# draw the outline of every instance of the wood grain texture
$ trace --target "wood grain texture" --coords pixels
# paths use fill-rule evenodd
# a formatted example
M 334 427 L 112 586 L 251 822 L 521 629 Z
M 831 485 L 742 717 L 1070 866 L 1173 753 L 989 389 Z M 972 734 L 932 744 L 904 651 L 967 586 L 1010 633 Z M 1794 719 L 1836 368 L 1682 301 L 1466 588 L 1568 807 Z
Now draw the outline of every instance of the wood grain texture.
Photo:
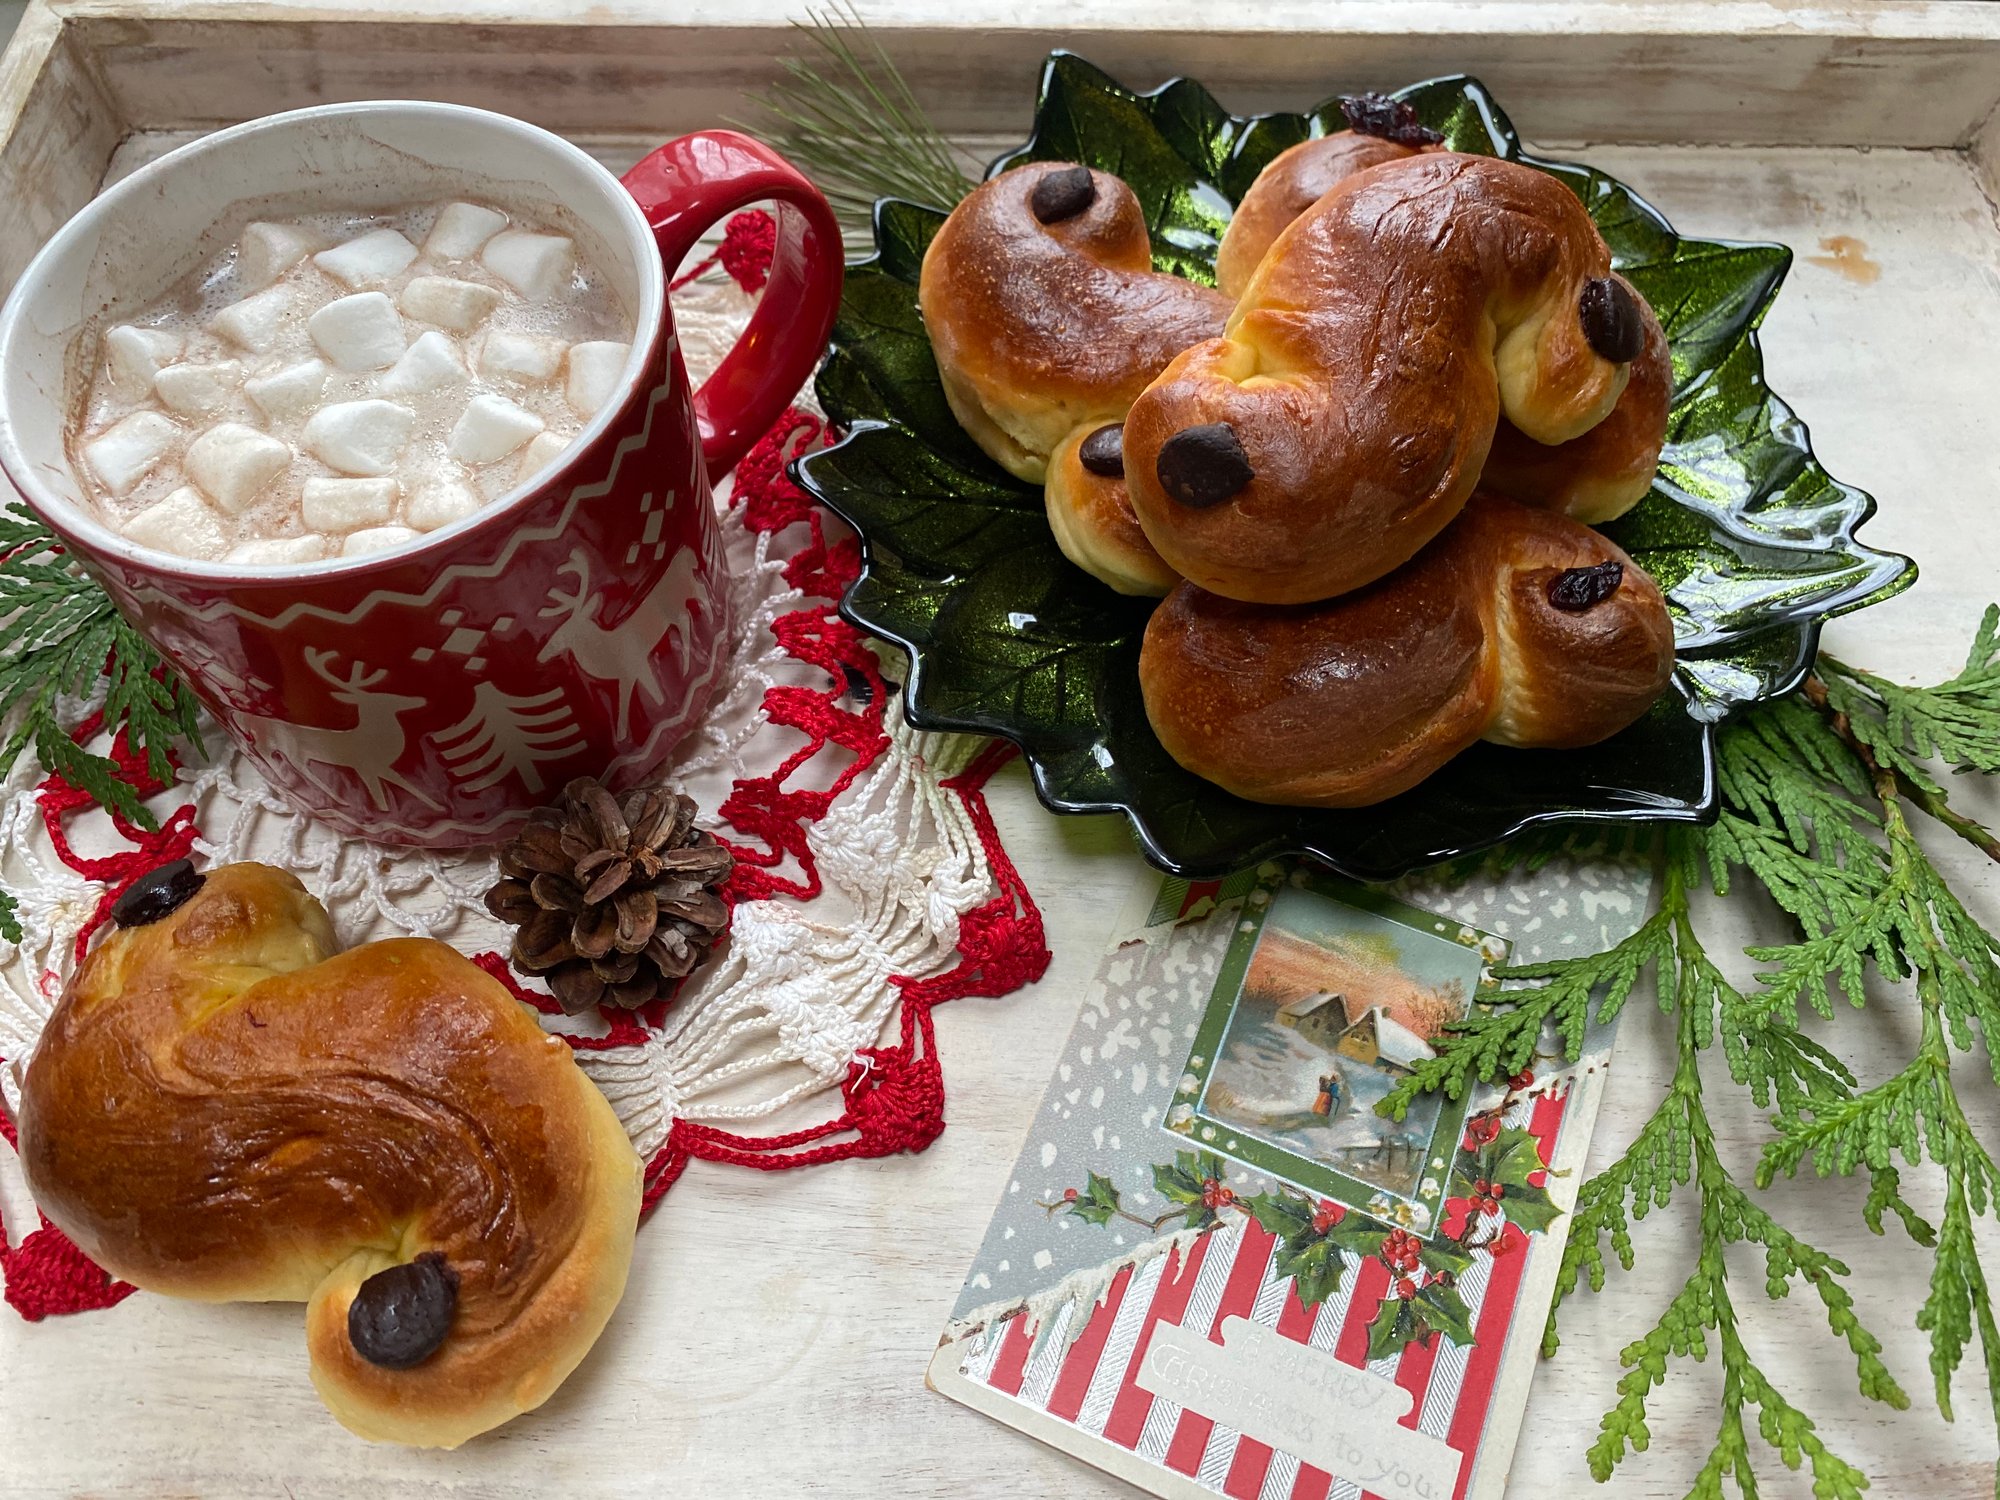
M 194 1306 L 141 1295 L 108 1312 L 31 1326 L 0 1312 L 0 1492 L 27 1500 L 73 1496 L 471 1497 L 774 1495 L 1117 1496 L 1126 1488 L 925 1391 L 921 1377 L 1138 862 L 1119 822 L 1048 817 L 1016 768 L 993 793 L 1002 832 L 1048 916 L 1056 963 L 1031 992 L 939 1010 L 951 1128 L 924 1155 L 774 1177 L 696 1165 L 641 1234 L 628 1297 L 601 1345 L 546 1410 L 456 1454 L 408 1453 L 357 1443 L 325 1416 L 309 1388 L 296 1306 Z M 1952 151 L 1593 146 L 1589 159 L 1629 181 L 1690 233 L 1778 238 L 1802 255 L 1764 330 L 1771 381 L 1807 418 L 1827 467 L 1882 498 L 1869 538 L 1919 556 L 1925 576 L 1910 594 L 1830 627 L 1832 649 L 1908 680 L 1949 674 L 2000 576 L 2000 532 L 1990 524 L 1992 392 L 2000 387 L 2000 228 L 1991 199 L 1991 128 L 1984 163 Z M 1904 1415 L 1866 1404 L 1811 1298 L 1765 1303 L 1759 1259 L 1733 1261 L 1746 1333 L 1766 1372 L 1888 1496 L 1987 1497 L 1998 1439 L 1973 1375 L 1960 1377 L 1958 1423 L 1937 1418 L 1915 1316 L 1925 1258 L 1865 1232 L 1853 1184 L 1804 1182 L 1773 1190 L 1774 1211 L 1856 1268 L 1856 1301 L 1915 1403 Z M 1588 1495 L 1582 1456 L 1617 1377 L 1617 1351 L 1655 1318 L 1676 1287 L 1693 1230 L 1679 1205 L 1640 1226 L 1640 1267 L 1569 1311 L 1562 1354 L 1538 1373 L 1510 1495 Z M 1466 62 L 1384 36 L 1392 28 L 1511 23 L 1558 52 L 1565 25 L 1654 27 L 1661 47 L 1699 47 L 1667 5 L 1492 6 L 1420 4 L 1313 6 L 1408 65 L 1388 82 Z M 1678 1500 L 1711 1442 L 1718 1378 L 1712 1363 L 1681 1372 L 1654 1401 L 1653 1444 L 1604 1492 L 1621 1500 Z M 1820 46 L 1837 20 L 1889 45 L 1910 28 L 1981 25 L 1971 6 L 1715 6 L 1782 51 L 1787 21 Z M 1669 1072 L 1667 1026 L 1652 1006 L 1630 1007 L 1592 1161 L 1601 1166 L 1632 1138 Z M 1916 1036 L 1910 993 L 1881 987 L 1821 1034 L 1872 1078 L 1890 1072 Z M 638 155 L 640 134 L 713 117 L 733 84 L 651 103 L 633 134 L 593 144 L 614 164 Z M 1785 936 L 1779 916 L 1748 894 L 1702 911 L 1718 954 Z M 1747 1176 L 1767 1126 L 1716 1068 L 1711 1108 L 1731 1163 Z M 1943 837 L 1930 840 L 1975 911 L 2000 922 L 2000 869 Z M 1197 51 L 1192 7 L 1160 0 L 1147 23 L 1188 35 L 1132 56 L 1134 78 L 1169 72 L 1163 45 Z M 228 74 L 256 100 L 311 71 L 306 51 Z M 139 34 L 130 77 L 170 98 L 171 61 L 147 49 L 195 31 Z M 2000 1141 L 2000 1097 L 1968 1058 L 1963 1091 L 1977 1130 Z M 487 102 L 548 110 L 515 70 L 488 84 Z M 1810 1485 L 1758 1451 L 1768 1498 L 1805 1497 Z M 1020 115 L 1023 73 L 966 84 Z M 2000 820 L 2000 794 L 1962 780 L 1953 792 L 1988 822 Z M 1327 47 L 1314 81 L 1270 103 L 1295 104 L 1339 84 Z M 29 230 L 0 224 L 0 270 L 31 246 Z M 1064 6 L 1080 28 L 1111 25 L 1108 0 Z M 637 27 L 664 6 L 604 6 L 607 23 Z M 728 14 L 763 20 L 790 8 L 776 0 L 737 1 Z M 1906 1174 L 1920 1207 L 1935 1210 L 1934 1179 L 1923 1168 Z M 34 91 L 0 90 L 1 119 L 20 118 Z M 1090 41 L 1052 27 L 1021 42 L 1020 59 L 1053 40 Z M 689 25 L 722 16 L 722 5 L 676 6 Z M 46 10 L 22 34 L 51 57 Z M 1487 79 L 1534 120 L 1511 74 Z M 71 99 L 90 100 L 90 78 L 69 60 Z M 120 162 L 143 160 L 166 141 L 132 140 Z M 1593 118 L 1634 93 L 1605 84 Z M 511 0 L 459 4 L 497 22 Z M 80 137 L 103 164 L 111 148 L 95 128 Z M 26 1208 L 0 1172 L 10 1225 Z M 968 1 L 967 17 L 993 22 L 999 5 Z M 2000 1239 L 1984 1233 L 1989 1274 L 2000 1268 Z M 13 54 L 0 79 L 38 78 Z M 1841 235 L 1861 248 L 1812 260 Z M 1852 275 L 1856 254 L 1881 271 L 1872 282 Z M 0 149 L 0 173 L 22 148 L 19 133 Z M 1794 137 L 1819 123 L 1799 107 Z
M 99 87 L 86 56 L 78 51 L 76 35 L 47 5 L 30 6 L 0 60 L 0 203 L 7 207 L 0 233 L 0 290 L 11 286 L 40 244 L 92 197 L 125 126 Z
M 1477 74 L 1515 108 L 1523 131 L 1543 139 L 1932 145 L 1963 145 L 2000 102 L 2000 9 L 1971 0 L 1879 0 L 1876 4 L 1748 3 L 1744 0 L 1589 0 L 1585 3 L 1451 0 L 1260 0 L 1221 17 L 1206 0 L 1156 0 L 1137 13 L 1126 0 L 883 0 L 867 12 L 938 122 L 955 131 L 1025 126 L 1038 62 L 1053 45 L 1071 47 L 1135 85 L 1195 72 L 1233 109 L 1297 108 L 1303 99 L 1460 70 Z M 544 0 L 533 6 L 478 0 L 415 7 L 402 0 L 350 0 L 337 8 L 294 0 L 193 4 L 170 0 L 55 0 L 124 117 L 141 128 L 210 124 L 319 101 L 413 95 L 501 107 L 561 130 L 683 129 L 742 111 L 742 94 L 771 82 L 798 8 L 792 1 Z

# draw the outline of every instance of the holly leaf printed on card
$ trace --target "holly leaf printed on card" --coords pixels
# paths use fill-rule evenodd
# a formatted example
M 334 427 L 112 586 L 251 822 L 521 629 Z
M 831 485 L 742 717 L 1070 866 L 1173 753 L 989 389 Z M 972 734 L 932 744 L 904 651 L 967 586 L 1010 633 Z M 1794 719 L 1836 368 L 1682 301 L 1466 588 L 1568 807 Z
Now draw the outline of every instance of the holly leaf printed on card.
M 1120 1212 L 1121 1205 L 1119 1192 L 1109 1179 L 1094 1171 L 1089 1174 L 1087 1189 L 1068 1205 L 1068 1212 L 1086 1222 L 1100 1226 L 1105 1225 Z

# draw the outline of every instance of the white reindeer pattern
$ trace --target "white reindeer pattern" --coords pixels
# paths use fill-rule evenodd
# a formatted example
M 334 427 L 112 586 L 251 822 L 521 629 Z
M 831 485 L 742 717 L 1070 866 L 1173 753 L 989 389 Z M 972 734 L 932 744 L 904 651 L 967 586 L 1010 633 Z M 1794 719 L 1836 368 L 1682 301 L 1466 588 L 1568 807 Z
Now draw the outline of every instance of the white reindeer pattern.
M 560 653 L 568 653 L 587 676 L 617 683 L 618 699 L 615 735 L 621 742 L 628 736 L 630 711 L 635 691 L 656 707 L 664 703 L 665 690 L 652 663 L 653 653 L 671 633 L 675 639 L 675 653 L 681 673 L 687 673 L 692 653 L 690 603 L 699 596 L 699 562 L 694 548 L 683 546 L 627 617 L 611 630 L 597 623 L 603 596 L 591 594 L 588 557 L 577 548 L 557 571 L 575 576 L 575 593 L 551 588 L 542 616 L 564 619 L 536 658 L 543 663 Z
M 403 714 L 425 706 L 426 699 L 369 691 L 388 676 L 386 668 L 372 671 L 355 661 L 345 678 L 333 675 L 334 651 L 308 648 L 304 654 L 308 668 L 334 689 L 334 699 L 355 709 L 357 722 L 347 729 L 304 726 L 264 715 L 236 713 L 237 725 L 259 749 L 290 764 L 306 779 L 336 800 L 341 794 L 309 769 L 317 764 L 346 770 L 362 782 L 378 811 L 390 810 L 386 786 L 396 786 L 435 812 L 443 807 L 393 769 L 405 750 L 407 736 L 400 719 Z

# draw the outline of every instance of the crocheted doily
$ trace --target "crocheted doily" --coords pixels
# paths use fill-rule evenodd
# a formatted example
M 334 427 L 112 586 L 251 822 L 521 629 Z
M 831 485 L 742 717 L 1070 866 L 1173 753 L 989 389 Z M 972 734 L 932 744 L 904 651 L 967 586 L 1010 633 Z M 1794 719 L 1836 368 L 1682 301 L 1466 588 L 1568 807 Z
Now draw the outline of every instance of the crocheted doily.
M 253 858 L 293 870 L 328 907 L 345 944 L 411 933 L 448 941 L 507 982 L 575 1045 L 580 1063 L 610 1098 L 645 1161 L 649 1207 L 696 1157 L 770 1169 L 923 1148 L 943 1129 L 943 1085 L 928 1012 L 959 994 L 1001 995 L 1039 976 L 1048 961 L 1039 914 L 1000 845 L 980 790 L 1010 751 L 981 741 L 912 731 L 864 638 L 839 618 L 834 603 L 859 569 L 855 540 L 788 483 L 785 459 L 825 434 L 809 403 L 789 412 L 717 492 L 738 629 L 722 695 L 703 727 L 677 749 L 667 779 L 703 808 L 702 823 L 737 851 L 729 940 L 673 1001 L 609 1020 L 564 1017 L 542 990 L 509 974 L 503 955 L 510 935 L 482 906 L 495 858 L 360 844 L 289 810 L 211 725 L 207 761 L 183 767 L 169 786 L 151 782 L 121 744 L 110 747 L 161 821 L 151 833 L 121 822 L 25 756 L 0 789 L 0 885 L 18 898 L 22 942 L 0 942 L 0 1133 L 10 1142 L 22 1068 L 76 960 L 122 886 L 163 861 L 191 853 L 210 863 Z M 675 284 L 674 310 L 691 380 L 702 381 L 745 326 L 768 261 L 769 220 L 743 214 L 706 265 Z M 7 1301 L 28 1318 L 109 1305 L 128 1294 L 45 1223 L 14 1244 L 0 1225 L 0 1267 Z M 78 705 L 78 738 L 101 740 L 96 720 Z M 0 1153 L 0 1173 L 19 1174 L 10 1153 Z

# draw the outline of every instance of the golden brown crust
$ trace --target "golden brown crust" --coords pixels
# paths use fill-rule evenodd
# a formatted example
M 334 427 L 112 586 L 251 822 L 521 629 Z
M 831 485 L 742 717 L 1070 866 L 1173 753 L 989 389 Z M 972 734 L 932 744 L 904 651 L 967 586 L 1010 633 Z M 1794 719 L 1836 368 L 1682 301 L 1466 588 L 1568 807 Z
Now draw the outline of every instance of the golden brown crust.
M 1345 130 L 1332 135 L 1305 141 L 1285 150 L 1265 166 L 1233 212 L 1217 253 L 1217 285 L 1232 299 L 1241 295 L 1256 268 L 1280 233 L 1322 196 L 1355 172 L 1438 148 L 1404 146 L 1383 138 Z
M 1640 310 L 1646 330 L 1645 350 L 1632 364 L 1630 380 L 1611 414 L 1584 434 L 1563 444 L 1545 445 L 1528 438 L 1502 417 L 1478 484 L 1529 505 L 1556 510 L 1588 524 L 1602 524 L 1626 512 L 1649 492 L 1663 444 L 1672 386 L 1671 361 L 1667 341 L 1655 315 L 1635 289 L 1625 282 Z M 1418 152 L 1377 137 L 1343 132 L 1290 147 L 1265 167 L 1234 213 L 1217 254 L 1218 284 L 1232 297 L 1241 295 L 1257 265 L 1282 230 L 1350 174 Z
M 1157 597 L 1166 594 L 1180 579 L 1159 557 L 1137 522 L 1122 477 L 1093 473 L 1084 466 L 1079 450 L 1096 428 L 1079 427 L 1051 454 L 1045 493 L 1048 518 L 1057 544 L 1069 560 L 1122 594 Z
M 1528 438 L 1504 418 L 1499 424 L 1480 481 L 1480 487 L 1539 508 L 1555 510 L 1585 524 L 1603 524 L 1625 513 L 1650 491 L 1664 442 L 1673 384 L 1669 344 L 1651 307 L 1625 282 L 1639 308 L 1645 328 L 1644 350 L 1631 364 L 1631 377 L 1611 414 L 1585 434 L 1559 445 L 1545 445 Z
M 1126 420 L 1126 479 L 1141 525 L 1166 563 L 1208 591 L 1255 602 L 1294 603 L 1327 598 L 1371 582 L 1407 560 L 1457 514 L 1477 481 L 1502 410 L 1531 437 L 1564 442 L 1600 423 L 1622 394 L 1628 369 L 1593 352 L 1578 315 L 1584 285 L 1609 272 L 1609 255 L 1578 200 L 1556 179 L 1514 163 L 1450 153 L 1425 153 L 1351 175 L 1282 232 L 1252 277 L 1223 337 L 1187 349 L 1141 395 Z M 1255 476 L 1223 503 L 1197 509 L 1169 497 L 1157 471 L 1162 447 L 1185 430 L 1220 423 L 1232 428 Z
M 1230 301 L 1216 290 L 1152 270 L 1150 240 L 1140 204 L 1125 183 L 1105 172 L 1091 172 L 1095 201 L 1075 216 L 1044 225 L 1029 206 L 1037 184 L 1070 164 L 1032 163 L 1008 171 L 975 189 L 951 214 L 927 248 L 920 279 L 920 305 L 949 401 L 960 422 L 989 455 L 1023 480 L 1042 482 L 1049 453 L 1079 426 L 1117 420 L 1147 383 L 1181 350 L 1222 330 Z
M 394 939 L 335 955 L 324 911 L 287 872 L 247 863 L 214 869 L 193 898 L 160 922 L 115 932 L 84 960 L 50 1021 L 25 1079 L 20 1135 L 23 1165 L 40 1207 L 97 1261 L 143 1288 L 209 1300 L 305 1300 L 314 1381 L 333 1413 L 363 1436 L 449 1447 L 543 1401 L 595 1341 L 623 1289 L 638 1212 L 639 1162 L 610 1107 L 569 1056 L 497 982 L 441 942 Z M 460 1278 L 456 1314 L 444 1344 L 420 1365 L 396 1371 L 363 1360 L 347 1339 L 348 1302 L 368 1275 L 435 1249 Z
M 1167 751 L 1186 768 L 1251 801 L 1329 807 L 1365 806 L 1410 789 L 1481 737 L 1522 747 L 1568 747 L 1600 741 L 1640 717 L 1665 686 L 1673 665 L 1672 625 L 1656 585 L 1608 539 L 1562 517 L 1483 494 L 1419 557 L 1386 579 L 1326 603 L 1264 607 L 1221 598 L 1184 582 L 1156 609 L 1145 634 L 1138 669 L 1148 716 Z M 1579 612 L 1552 605 L 1548 587 L 1561 572 L 1609 562 L 1623 566 L 1615 592 Z
M 1468 536 L 1459 544 L 1477 555 L 1503 558 L 1488 586 L 1494 647 L 1500 663 L 1492 715 L 1481 737 L 1496 743 L 1525 748 L 1573 748 L 1599 742 L 1639 719 L 1664 690 L 1672 674 L 1675 655 L 1672 621 L 1656 582 L 1607 537 L 1562 517 L 1483 495 L 1467 510 Z M 1622 570 L 1617 590 L 1603 601 L 1578 610 L 1553 604 L 1550 589 L 1565 571 L 1617 562 Z

